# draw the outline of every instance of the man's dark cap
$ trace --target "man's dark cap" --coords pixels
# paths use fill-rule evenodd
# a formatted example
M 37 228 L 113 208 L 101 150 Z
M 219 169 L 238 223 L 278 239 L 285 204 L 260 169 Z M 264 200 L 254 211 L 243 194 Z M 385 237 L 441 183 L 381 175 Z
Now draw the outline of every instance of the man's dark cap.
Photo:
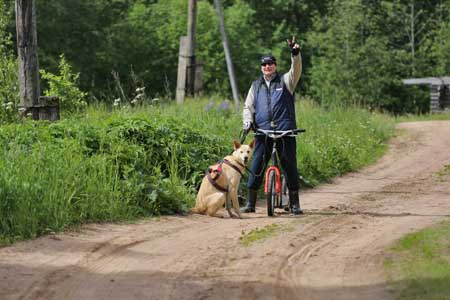
M 261 65 L 263 64 L 267 64 L 271 63 L 276 64 L 276 58 L 272 55 L 268 54 L 270 55 L 263 55 L 261 58 Z

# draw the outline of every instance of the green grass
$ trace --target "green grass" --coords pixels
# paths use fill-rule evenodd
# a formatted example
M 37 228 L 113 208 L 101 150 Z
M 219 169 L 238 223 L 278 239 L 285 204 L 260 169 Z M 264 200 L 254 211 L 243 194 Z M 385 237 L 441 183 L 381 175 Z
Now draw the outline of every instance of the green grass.
M 450 165 L 445 165 L 436 175 L 439 177 L 444 177 L 448 175 L 450 175 Z
M 219 160 L 232 151 L 232 141 L 239 139 L 242 121 L 241 115 L 234 112 L 231 103 L 227 105 L 220 99 L 191 100 L 182 105 L 166 103 L 151 105 L 113 109 L 103 106 L 91 106 L 82 114 L 70 116 L 56 123 L 26 121 L 0 127 L 0 240 L 7 244 L 19 239 L 26 239 L 88 222 L 105 222 L 128 221 L 143 217 L 186 212 L 194 203 L 197 189 L 207 166 Z M 307 132 L 298 138 L 298 164 L 301 175 L 314 185 L 371 163 L 381 156 L 386 147 L 385 141 L 394 134 L 394 119 L 359 109 L 336 108 L 325 110 L 303 98 L 297 105 L 297 126 L 306 128 Z
M 332 178 L 360 168 L 376 161 L 386 151 L 386 141 L 394 135 L 394 120 L 386 115 L 371 113 L 365 110 L 354 108 L 335 108 L 331 110 L 325 110 L 308 101 L 304 101 L 297 109 L 297 119 L 300 126 L 306 128 L 307 132 L 299 138 L 299 145 L 297 153 L 300 172 L 313 186 Z
M 385 264 L 387 270 L 392 284 L 398 295 L 398 300 L 445 300 L 450 298 L 450 222 L 446 221 L 436 226 L 405 236 L 391 249 Z
M 289 225 L 270 224 L 260 229 L 258 228 L 252 230 L 247 233 L 243 231 L 241 232 L 240 241 L 244 246 L 249 246 L 254 243 L 257 242 L 265 240 L 276 235 L 281 231 L 290 230 L 290 229 Z
M 446 120 L 450 120 L 450 111 L 446 111 L 448 112 L 438 113 L 431 113 L 419 115 L 408 115 L 400 116 L 396 118 L 397 122 L 403 122 L 424 121 L 429 121 Z

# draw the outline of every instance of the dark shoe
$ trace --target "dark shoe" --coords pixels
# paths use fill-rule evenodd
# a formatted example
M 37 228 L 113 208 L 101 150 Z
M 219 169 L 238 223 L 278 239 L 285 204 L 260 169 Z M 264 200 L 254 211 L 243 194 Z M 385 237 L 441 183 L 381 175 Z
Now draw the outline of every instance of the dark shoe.
M 301 210 L 299 206 L 295 205 L 293 205 L 291 210 L 294 215 L 298 215 L 303 214 L 303 211 Z
M 240 209 L 241 212 L 246 213 L 254 213 L 255 211 L 255 207 L 257 196 L 257 191 L 255 190 L 249 189 L 248 192 L 248 198 L 246 206 Z
M 303 212 L 300 207 L 298 191 L 289 191 L 289 199 L 291 208 L 291 212 L 295 215 L 299 215 L 304 213 Z

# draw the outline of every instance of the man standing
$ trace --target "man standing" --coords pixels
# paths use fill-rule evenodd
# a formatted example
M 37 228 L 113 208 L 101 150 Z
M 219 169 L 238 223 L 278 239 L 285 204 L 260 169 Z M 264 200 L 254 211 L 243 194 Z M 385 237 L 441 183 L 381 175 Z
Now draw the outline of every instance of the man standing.
M 248 132 L 252 127 L 267 130 L 287 130 L 296 129 L 296 123 L 294 101 L 294 90 L 300 78 L 302 69 L 300 49 L 293 36 L 292 40 L 287 40 L 291 53 L 291 69 L 286 73 L 281 75 L 277 73 L 276 57 L 269 55 L 265 55 L 260 58 L 262 76 L 253 82 L 245 101 L 243 116 L 243 132 Z M 299 202 L 299 185 L 296 155 L 296 142 L 295 137 L 283 137 L 281 143 L 277 143 L 277 150 L 280 156 L 280 162 L 286 178 L 292 212 L 297 215 L 302 213 Z M 257 136 L 248 184 L 248 197 L 246 206 L 240 210 L 244 213 L 255 212 L 257 192 L 262 183 L 265 167 L 270 157 L 273 140 L 262 136 Z

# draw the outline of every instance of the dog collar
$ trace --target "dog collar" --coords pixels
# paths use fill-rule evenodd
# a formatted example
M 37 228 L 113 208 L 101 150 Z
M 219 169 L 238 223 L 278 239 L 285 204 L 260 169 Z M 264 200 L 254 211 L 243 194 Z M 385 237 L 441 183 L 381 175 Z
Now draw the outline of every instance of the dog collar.
M 231 162 L 226 159 L 224 159 L 223 162 L 224 163 L 231 167 L 235 170 L 242 176 L 243 176 L 243 174 L 241 170 L 236 166 L 231 163 Z M 237 162 L 239 165 L 245 168 L 245 166 L 239 162 Z

